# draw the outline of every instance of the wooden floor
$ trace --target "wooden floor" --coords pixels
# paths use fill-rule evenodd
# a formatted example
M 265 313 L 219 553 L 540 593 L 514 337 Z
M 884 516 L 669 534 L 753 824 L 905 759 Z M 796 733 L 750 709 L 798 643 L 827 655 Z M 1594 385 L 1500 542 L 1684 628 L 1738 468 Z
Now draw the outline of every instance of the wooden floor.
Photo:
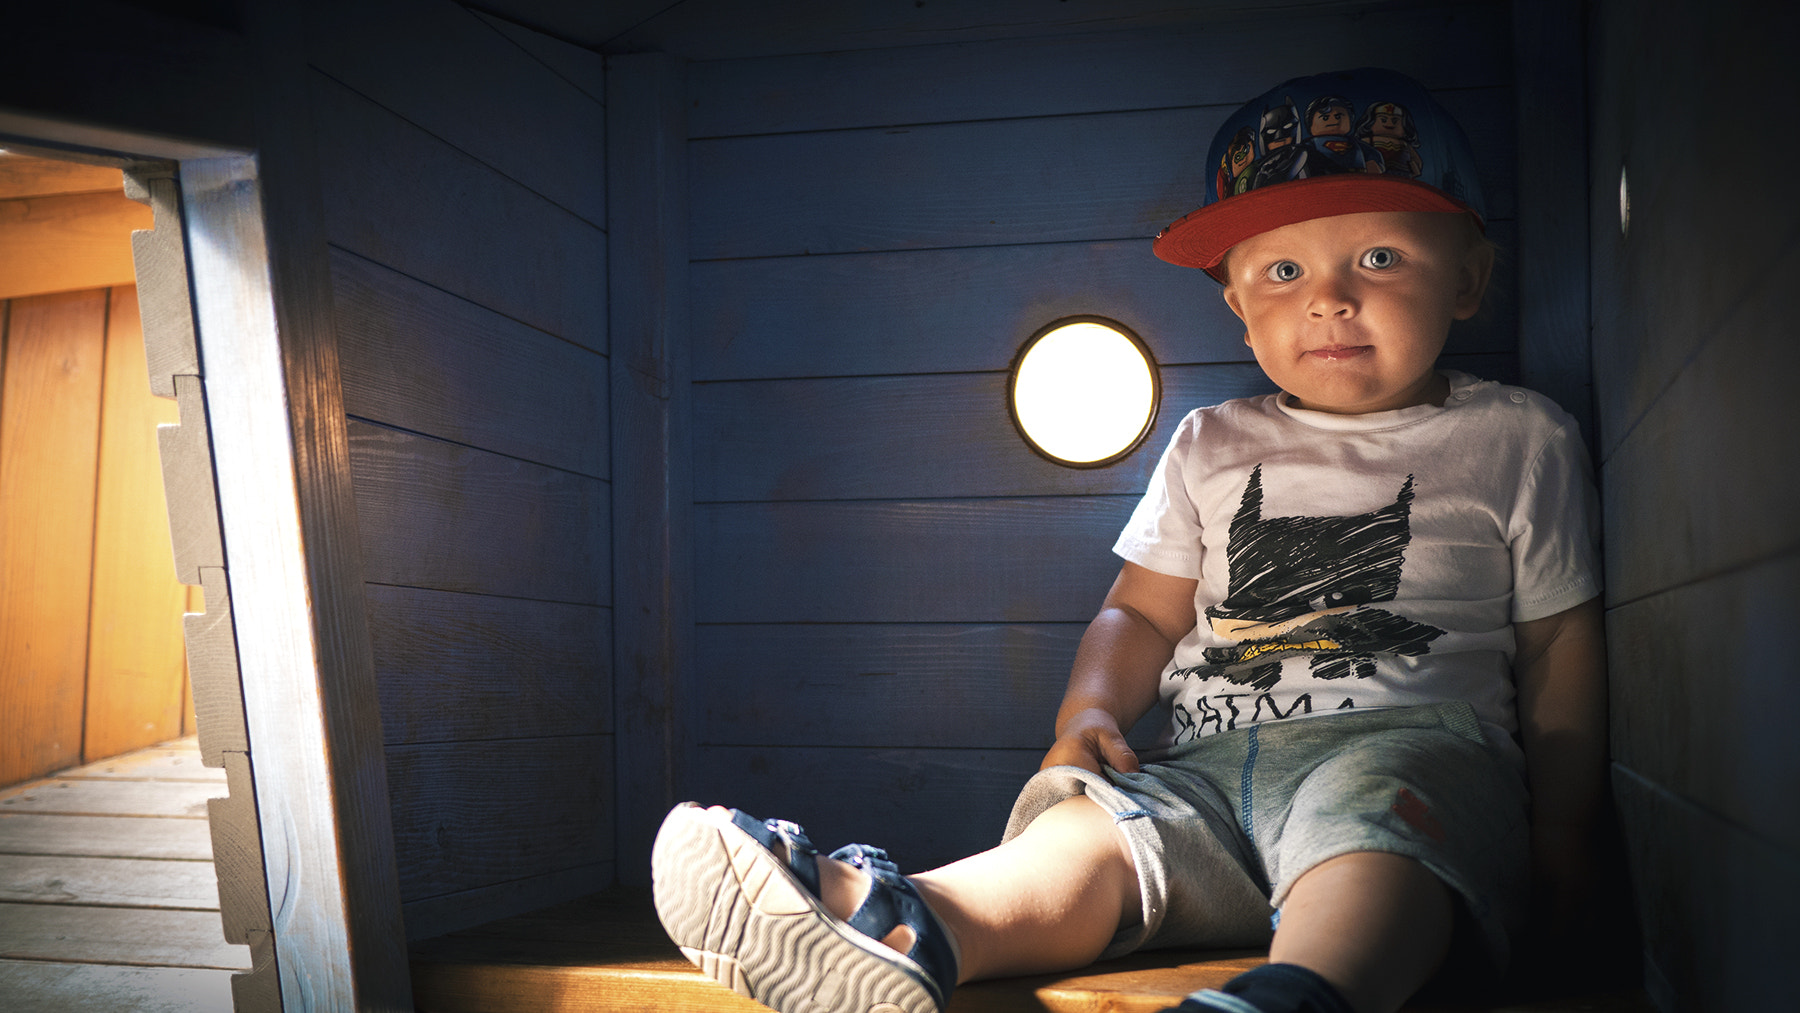
M 250 967 L 248 948 L 223 942 L 205 800 L 226 794 L 223 771 L 202 766 L 197 746 L 191 737 L 0 790 L 0 1010 L 40 1013 L 219 1013 L 232 1009 L 229 977 Z
M 505 1013 L 522 1010 L 568 1013 L 767 1013 L 767 1009 L 709 981 L 684 959 L 658 925 L 646 894 L 616 892 L 583 898 L 547 909 L 412 945 L 412 978 L 415 1004 L 424 1013 Z M 1162 951 L 1135 955 L 1069 973 L 981 982 L 962 986 L 953 994 L 948 1013 L 1149 1013 L 1175 1005 L 1190 991 L 1216 986 L 1265 960 L 1263 954 L 1246 952 Z M 1513 987 L 1502 994 L 1429 996 L 1408 1004 L 1405 1013 L 1654 1013 L 1640 989 L 1598 984 L 1547 995 Z

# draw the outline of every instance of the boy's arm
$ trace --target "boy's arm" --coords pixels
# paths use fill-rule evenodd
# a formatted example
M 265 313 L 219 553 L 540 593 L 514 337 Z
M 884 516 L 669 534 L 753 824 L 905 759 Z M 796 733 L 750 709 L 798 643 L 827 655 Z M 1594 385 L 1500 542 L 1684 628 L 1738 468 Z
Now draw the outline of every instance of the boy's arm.
M 1198 581 L 1161 574 L 1127 561 L 1081 641 L 1056 723 L 1057 740 L 1042 761 L 1041 767 L 1069 764 L 1099 772 L 1102 763 L 1121 771 L 1138 770 L 1135 754 L 1125 743 L 1124 732 L 1157 701 L 1159 676 L 1174 652 L 1175 646 L 1196 624 L 1194 596 Z
M 1602 603 L 1598 597 L 1552 616 L 1516 624 L 1515 680 L 1518 692 L 1518 709 L 1532 800 L 1531 824 L 1533 868 L 1539 887 L 1547 891 L 1552 931 L 1575 932 L 1586 910 L 1595 876 L 1594 854 L 1607 778 L 1607 690 Z

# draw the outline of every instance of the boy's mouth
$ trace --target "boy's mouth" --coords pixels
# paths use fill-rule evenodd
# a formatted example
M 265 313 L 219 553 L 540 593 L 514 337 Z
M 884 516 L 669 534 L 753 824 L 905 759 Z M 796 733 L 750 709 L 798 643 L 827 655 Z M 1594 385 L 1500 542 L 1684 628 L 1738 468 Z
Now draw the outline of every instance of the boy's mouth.
M 1329 346 L 1311 350 L 1305 354 L 1332 361 L 1350 359 L 1371 352 L 1373 348 L 1367 345 L 1347 345 L 1343 346 Z

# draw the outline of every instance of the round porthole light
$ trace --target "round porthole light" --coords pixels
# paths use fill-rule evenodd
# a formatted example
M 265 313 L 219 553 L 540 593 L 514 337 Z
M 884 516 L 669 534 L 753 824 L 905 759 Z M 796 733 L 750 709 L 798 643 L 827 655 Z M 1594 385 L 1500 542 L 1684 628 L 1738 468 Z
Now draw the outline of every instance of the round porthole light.
M 1149 433 L 1154 421 L 1160 393 L 1155 361 L 1139 339 L 1121 324 L 1099 317 L 1069 317 L 1052 322 L 1025 343 L 1014 362 L 1009 385 L 1009 404 L 1013 421 L 1030 447 L 1059 464 L 1080 468 L 1105 466 L 1131 454 Z

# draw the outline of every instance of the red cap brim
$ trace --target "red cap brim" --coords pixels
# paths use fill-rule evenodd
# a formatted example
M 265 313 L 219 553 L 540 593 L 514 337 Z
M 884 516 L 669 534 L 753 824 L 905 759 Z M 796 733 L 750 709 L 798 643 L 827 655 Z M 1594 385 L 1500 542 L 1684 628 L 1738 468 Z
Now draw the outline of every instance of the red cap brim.
M 1241 241 L 1276 228 L 1318 218 L 1369 212 L 1404 211 L 1462 212 L 1473 216 L 1478 226 L 1486 227 L 1473 209 L 1429 185 L 1404 177 L 1345 173 L 1301 179 L 1251 190 L 1200 208 L 1173 223 L 1156 238 L 1153 249 L 1158 258 L 1181 266 L 1201 268 L 1221 282 L 1227 280 L 1217 268 L 1228 250 Z

